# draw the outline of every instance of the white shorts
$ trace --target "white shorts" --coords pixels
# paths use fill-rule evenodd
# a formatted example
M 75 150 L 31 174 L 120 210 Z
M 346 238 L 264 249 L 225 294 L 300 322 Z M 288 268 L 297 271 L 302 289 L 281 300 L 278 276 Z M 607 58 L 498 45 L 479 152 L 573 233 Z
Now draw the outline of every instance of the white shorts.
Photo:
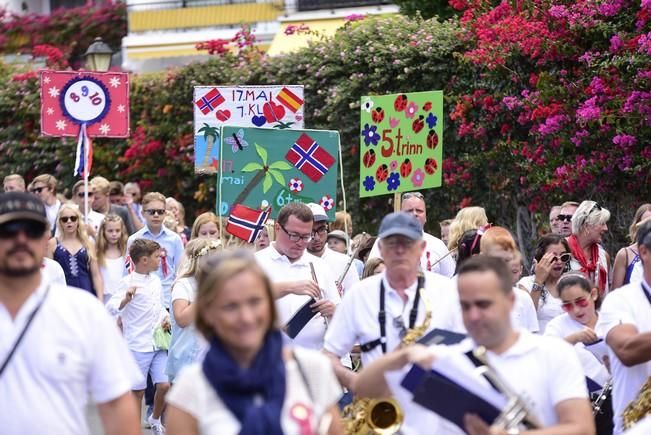
M 133 386 L 133 390 L 146 390 L 147 375 L 150 374 L 153 382 L 155 384 L 168 382 L 168 377 L 165 372 L 165 368 L 167 363 L 167 351 L 159 350 L 160 351 L 144 352 L 131 351 L 136 362 L 143 376 L 143 380 L 139 383 Z

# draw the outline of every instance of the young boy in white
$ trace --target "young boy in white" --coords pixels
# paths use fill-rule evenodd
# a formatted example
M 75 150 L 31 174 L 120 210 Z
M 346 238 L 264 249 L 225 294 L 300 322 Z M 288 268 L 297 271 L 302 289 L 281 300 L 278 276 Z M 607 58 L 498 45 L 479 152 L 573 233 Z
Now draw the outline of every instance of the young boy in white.
M 148 421 L 151 425 L 154 434 L 164 433 L 160 418 L 164 407 L 164 398 L 169 388 L 168 378 L 164 371 L 167 361 L 167 352 L 156 348 L 153 339 L 153 332 L 159 325 L 168 332 L 171 327 L 168 314 L 161 304 L 161 283 L 155 272 L 160 264 L 160 246 L 157 242 L 145 239 L 137 239 L 130 245 L 129 254 L 135 265 L 135 271 L 122 279 L 120 287 L 108 303 L 108 308 L 111 313 L 120 315 L 122 319 L 124 337 L 145 379 L 133 389 L 139 404 L 142 400 L 146 384 L 145 380 L 149 372 L 156 387 L 153 412 Z

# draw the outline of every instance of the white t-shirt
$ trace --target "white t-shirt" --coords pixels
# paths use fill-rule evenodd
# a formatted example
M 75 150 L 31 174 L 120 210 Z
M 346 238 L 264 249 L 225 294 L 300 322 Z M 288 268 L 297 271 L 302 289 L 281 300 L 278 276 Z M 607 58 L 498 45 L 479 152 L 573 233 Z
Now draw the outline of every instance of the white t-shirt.
M 105 217 L 105 215 L 101 213 L 95 211 L 91 209 L 88 214 L 88 222 L 95 231 L 97 233 Z M 83 211 L 83 205 L 82 207 L 82 213 Z M 85 217 L 84 220 L 85 222 Z
M 607 253 L 603 247 L 599 245 L 598 261 L 599 267 L 603 267 L 607 271 L 606 287 L 603 291 L 607 292 L 611 289 L 609 287 L 610 283 L 610 276 L 608 262 L 607 258 Z M 581 267 L 580 263 L 572 255 L 570 262 L 570 270 L 575 271 L 580 271 Z M 596 272 L 586 275 L 590 280 L 597 285 L 599 280 L 599 268 L 597 268 Z
M 622 324 L 634 325 L 639 333 L 651 332 L 651 306 L 644 293 L 640 282 L 628 284 L 608 294 L 604 300 L 595 330 L 599 336 L 607 340 L 609 332 L 614 328 Z M 612 398 L 615 428 L 614 433 L 619 435 L 623 430 L 621 416 L 624 409 L 637 395 L 641 386 L 651 374 L 651 360 L 628 368 L 624 365 L 609 346 L 609 356 L 613 385 Z M 648 284 L 644 283 L 649 293 L 651 292 Z
M 449 278 L 454 275 L 456 267 L 456 263 L 452 255 L 446 255 L 450 252 L 441 240 L 423 231 L 423 239 L 427 243 L 421 257 L 421 269 L 440 274 Z M 379 247 L 379 237 L 375 242 L 369 254 L 368 258 L 381 258 Z M 437 260 L 442 259 L 441 262 Z
M 341 299 L 334 283 L 335 277 L 333 272 L 324 260 L 306 252 L 299 259 L 292 263 L 285 255 L 280 254 L 273 243 L 265 249 L 256 252 L 255 256 L 258 263 L 267 274 L 272 282 L 304 280 L 312 280 L 310 262 L 314 267 L 318 284 L 322 291 L 324 297 L 338 305 Z M 293 345 L 319 350 L 323 347 L 323 340 L 326 329 L 324 318 L 318 313 L 311 320 L 293 340 Z M 286 324 L 293 316 L 310 298 L 304 295 L 289 294 L 276 300 L 276 307 L 281 323 Z
M 346 255 L 330 249 L 326 246 L 323 254 L 320 258 L 324 260 L 329 265 L 335 276 L 335 280 L 339 278 L 344 271 L 350 259 L 350 257 Z M 341 284 L 344 293 L 354 286 L 359 280 L 359 276 L 356 271 L 354 266 L 351 264 Z
M 604 385 L 610 377 L 610 375 L 603 363 L 604 351 L 606 347 L 603 341 L 587 347 L 583 343 L 579 342 L 574 345 L 586 375 L 600 385 Z M 549 321 L 544 332 L 545 335 L 557 337 L 562 339 L 574 333 L 584 330 L 585 326 L 574 320 L 569 314 L 565 313 Z
M 316 351 L 296 348 L 293 353 L 298 359 L 307 379 L 308 387 L 302 376 L 297 363 L 293 360 L 286 362 L 286 386 L 285 401 L 282 409 L 281 424 L 284 433 L 288 435 L 310 433 L 316 433 L 323 416 L 341 397 L 342 391 L 337 381 L 330 361 L 323 355 Z M 192 415 L 197 421 L 200 435 L 238 435 L 242 427 L 238 420 L 225 405 L 207 379 L 200 364 L 192 364 L 182 371 L 166 397 L 168 403 Z M 290 415 L 294 406 L 303 406 L 309 408 L 309 431 L 305 432 Z
M 564 313 L 562 306 L 562 301 L 558 298 L 555 297 L 546 291 L 544 301 L 541 294 L 538 305 L 537 315 L 540 331 L 541 332 L 545 331 L 546 326 L 550 320 Z M 536 276 L 530 276 L 524 277 L 517 283 L 526 289 L 531 294 L 535 277 Z
M 89 393 L 92 400 L 97 403 L 105 403 L 115 399 L 130 391 L 134 385 L 141 381 L 142 377 L 115 323 L 98 300 L 88 293 L 43 280 L 41 285 L 26 301 L 12 320 L 4 305 L 0 304 L 0 361 L 4 361 L 18 336 L 24 328 L 28 318 L 44 296 L 48 284 L 50 289 L 41 307 L 8 365 L 0 380 L 0 431 L 4 434 L 33 434 L 45 432 L 55 434 L 89 434 L 85 413 Z
M 513 329 L 522 329 L 531 332 L 540 332 L 536 310 L 530 295 L 525 291 L 517 287 L 513 287 L 513 291 L 515 295 L 515 302 L 511 314 L 511 321 Z
M 160 325 L 168 313 L 162 306 L 160 297 L 162 290 L 160 281 L 154 273 L 146 275 L 134 272 L 122 278 L 119 287 L 107 304 L 107 308 L 112 315 L 121 315 L 124 336 L 130 350 L 138 352 L 152 352 L 156 350 L 153 343 L 153 333 L 155 328 Z M 137 289 L 133 297 L 120 311 L 119 306 L 129 288 L 135 286 Z
M 65 274 L 60 264 L 56 261 L 44 256 L 41 271 L 43 277 L 53 284 L 59 284 L 57 285 L 67 286 L 65 278 Z
M 51 229 L 57 228 L 56 227 L 57 216 L 62 202 L 56 199 L 55 203 L 51 205 L 43 204 L 45 205 L 46 215 Z
M 120 287 L 121 280 L 127 273 L 125 265 L 125 256 L 112 259 L 110 258 L 105 258 L 105 265 L 100 266 L 100 273 L 101 273 L 104 286 L 104 302 L 107 304 L 111 297 Z
M 571 345 L 557 338 L 537 335 L 521 329 L 517 342 L 501 355 L 488 351 L 486 357 L 503 382 L 507 385 L 527 403 L 532 414 L 546 427 L 558 424 L 558 417 L 554 406 L 568 399 L 587 399 L 588 397 L 584 373 L 578 358 Z M 476 376 L 476 381 L 491 389 L 485 378 L 476 372 L 473 362 L 464 354 L 476 347 L 470 338 L 456 345 L 450 346 L 433 346 L 432 349 L 437 359 L 452 358 L 455 366 L 472 376 Z M 436 360 L 432 368 L 438 367 Z
M 417 280 L 405 291 L 409 300 L 405 303 L 400 296 L 389 284 L 385 277 L 385 272 L 362 280 L 344 295 L 343 301 L 338 307 L 326 333 L 324 349 L 338 356 L 346 354 L 356 343 L 365 344 L 380 338 L 380 327 L 378 321 L 378 315 L 380 307 L 380 282 L 384 282 L 385 291 L 386 333 L 387 352 L 394 350 L 400 343 L 400 328 L 394 324 L 394 319 L 402 317 L 405 326 L 409 328 L 409 313 L 412 308 L 416 293 Z M 448 278 L 433 273 L 425 272 L 425 288 L 421 295 L 415 326 L 421 326 L 425 317 L 425 313 L 428 308 L 433 312 L 428 331 L 437 328 L 465 333 L 465 329 L 461 323 L 458 297 Z M 383 355 L 381 345 L 379 345 L 368 352 L 363 352 L 361 357 L 364 366 Z

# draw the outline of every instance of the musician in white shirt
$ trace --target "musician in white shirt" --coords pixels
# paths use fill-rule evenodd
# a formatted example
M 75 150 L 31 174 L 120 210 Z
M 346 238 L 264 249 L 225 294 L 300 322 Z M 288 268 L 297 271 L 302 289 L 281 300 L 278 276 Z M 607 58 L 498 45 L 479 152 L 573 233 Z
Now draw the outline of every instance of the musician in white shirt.
M 482 345 L 486 350 L 486 358 L 498 377 L 528 405 L 527 414 L 543 426 L 535 434 L 594 434 L 594 426 L 583 373 L 577 357 L 570 345 L 558 339 L 536 335 L 523 330 L 516 330 L 511 327 L 510 313 L 515 301 L 511 281 L 511 274 L 504 261 L 486 256 L 478 256 L 467 260 L 459 268 L 458 290 L 464 323 L 471 338 L 453 346 L 434 346 L 427 348 L 417 345 L 411 346 L 386 355 L 369 366 L 361 373 L 355 383 L 358 394 L 363 397 L 383 397 L 390 392 L 383 380 L 393 371 L 415 362 L 427 370 L 436 366 L 437 359 L 456 358 L 460 365 L 465 364 L 472 369 L 475 364 L 464 354 Z M 466 414 L 463 419 L 464 428 L 470 435 L 509 435 L 521 433 L 519 429 L 506 430 L 502 427 L 490 426 L 476 415 Z M 489 389 L 488 381 L 477 375 L 476 370 L 469 371 Z M 422 432 L 427 431 L 427 427 L 421 427 Z
M 604 337 L 609 348 L 609 357 L 614 388 L 612 393 L 615 435 L 623 432 L 622 414 L 626 406 L 635 399 L 641 386 L 651 374 L 651 220 L 639 227 L 637 234 L 638 250 L 643 267 L 644 273 L 642 282 L 632 282 L 608 294 L 604 301 L 596 327 L 596 332 L 600 337 Z

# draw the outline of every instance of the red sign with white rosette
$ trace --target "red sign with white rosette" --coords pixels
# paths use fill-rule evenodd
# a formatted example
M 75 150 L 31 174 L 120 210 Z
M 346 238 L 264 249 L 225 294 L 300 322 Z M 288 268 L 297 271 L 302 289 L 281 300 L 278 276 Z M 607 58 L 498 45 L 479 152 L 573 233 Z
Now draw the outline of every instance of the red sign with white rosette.
M 81 127 L 85 125 L 88 137 L 115 137 L 123 138 L 129 136 L 129 88 L 128 73 L 119 72 L 51 71 L 41 71 L 41 131 L 44 135 L 61 137 L 66 136 L 76 137 L 80 135 Z

